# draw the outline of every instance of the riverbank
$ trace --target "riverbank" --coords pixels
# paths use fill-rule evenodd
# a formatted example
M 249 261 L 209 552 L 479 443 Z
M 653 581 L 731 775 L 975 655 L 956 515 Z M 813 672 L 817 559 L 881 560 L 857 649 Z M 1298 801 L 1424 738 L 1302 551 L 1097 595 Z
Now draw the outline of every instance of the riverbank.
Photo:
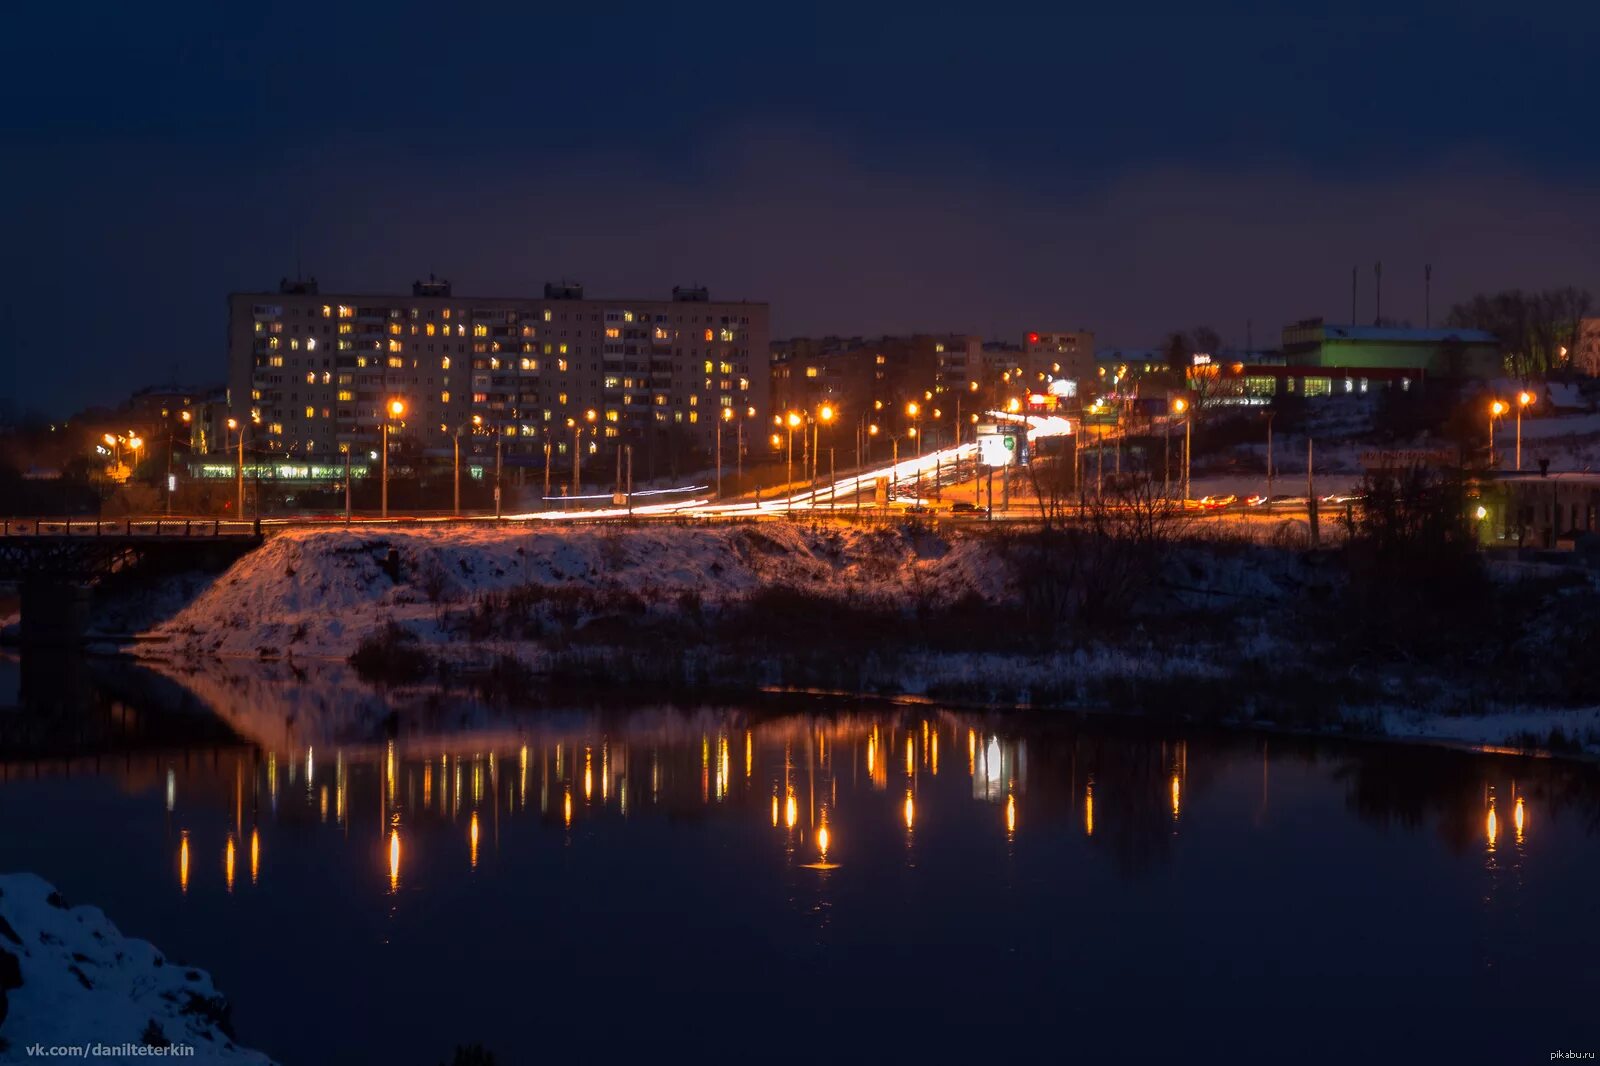
M 1506 570 L 1489 592 L 1519 616 L 1484 655 L 1484 631 L 1466 623 L 1416 635 L 1414 647 L 1394 641 L 1399 624 L 1372 625 L 1363 617 L 1385 609 L 1353 598 L 1341 557 L 1225 538 L 1180 537 L 1131 555 L 1121 543 L 984 531 L 942 533 L 919 526 L 879 529 L 772 523 L 724 527 L 488 528 L 284 533 L 199 591 L 188 604 L 150 628 L 135 654 L 171 664 L 256 659 L 301 672 L 316 662 L 353 662 L 363 682 L 388 686 L 438 683 L 504 702 L 525 702 L 550 686 L 624 689 L 691 698 L 785 687 L 926 698 L 967 706 L 1087 709 L 1265 729 L 1408 738 L 1572 754 L 1600 754 L 1600 697 L 1570 647 L 1600 599 L 1581 575 Z M 1553 596 L 1580 627 L 1559 631 L 1539 605 Z M 342 719 L 362 712 L 307 694 Z
M 75 1056 L 123 1058 L 168 1055 L 208 1062 L 270 1065 L 266 1056 L 235 1044 L 228 1004 L 204 971 L 170 961 L 150 943 L 125 937 L 99 909 L 88 906 L 68 907 L 51 885 L 33 874 L 0 874 L 0 1056 L 14 1062 L 36 1044 L 59 1056 L 69 1047 Z

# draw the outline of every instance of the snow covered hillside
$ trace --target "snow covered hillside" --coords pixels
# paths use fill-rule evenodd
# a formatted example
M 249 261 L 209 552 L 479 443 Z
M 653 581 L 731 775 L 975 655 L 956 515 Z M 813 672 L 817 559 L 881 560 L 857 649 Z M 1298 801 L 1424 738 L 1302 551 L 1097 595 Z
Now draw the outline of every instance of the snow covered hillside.
M 151 943 L 124 937 L 100 910 L 90 906 L 66 907 L 51 885 L 33 874 L 0 875 L 0 1059 L 20 1061 L 36 1043 L 61 1055 L 61 1048 L 106 1047 L 105 1058 L 131 1058 L 155 1048 L 193 1047 L 193 1054 L 182 1054 L 185 1061 L 268 1064 L 263 1054 L 236 1046 L 232 1039 L 227 1004 L 204 971 L 170 963 Z
M 765 588 L 790 587 L 825 596 L 886 602 L 913 594 L 951 603 L 971 594 L 993 601 L 1009 595 L 1010 573 L 986 537 L 943 538 L 915 530 L 812 529 L 799 524 L 773 523 L 724 527 L 439 527 L 384 530 L 288 530 L 236 564 L 178 613 L 152 630 L 184 651 L 229 656 L 347 657 L 365 635 L 393 620 L 428 638 L 449 605 L 466 605 L 480 595 L 531 586 L 626 594 L 654 609 L 673 610 L 685 595 L 716 604 Z

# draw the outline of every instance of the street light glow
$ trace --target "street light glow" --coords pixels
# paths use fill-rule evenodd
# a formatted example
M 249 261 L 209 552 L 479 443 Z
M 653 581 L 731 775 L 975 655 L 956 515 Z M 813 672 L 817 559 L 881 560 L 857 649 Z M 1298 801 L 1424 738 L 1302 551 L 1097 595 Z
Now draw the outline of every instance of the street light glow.
M 402 416 L 406 409 L 404 402 L 397 398 L 391 400 L 388 405 L 388 409 L 391 417 L 398 418 Z

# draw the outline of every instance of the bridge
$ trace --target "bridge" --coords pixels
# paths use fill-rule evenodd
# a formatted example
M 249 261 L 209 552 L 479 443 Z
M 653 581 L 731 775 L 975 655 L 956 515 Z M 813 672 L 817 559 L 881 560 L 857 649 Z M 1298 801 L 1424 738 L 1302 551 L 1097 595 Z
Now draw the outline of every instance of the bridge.
M 0 520 L 0 583 L 15 583 L 21 587 L 21 636 L 23 645 L 67 645 L 81 641 L 88 626 L 90 587 L 111 575 L 132 570 L 158 572 L 191 569 L 222 569 L 262 543 L 259 523 L 185 518 L 115 519 L 28 518 Z

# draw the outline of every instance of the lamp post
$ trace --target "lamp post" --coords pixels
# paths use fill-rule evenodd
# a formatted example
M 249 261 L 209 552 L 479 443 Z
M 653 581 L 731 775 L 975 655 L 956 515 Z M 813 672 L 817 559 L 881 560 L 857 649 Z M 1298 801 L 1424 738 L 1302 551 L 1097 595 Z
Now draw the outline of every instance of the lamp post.
M 723 459 L 722 432 L 723 424 L 733 418 L 733 412 L 731 408 L 723 408 L 715 426 L 716 447 L 716 495 L 720 500 L 723 490 L 722 481 Z
M 907 404 L 906 412 L 912 423 L 908 434 L 917 440 L 916 455 L 920 459 L 921 451 L 921 442 L 920 435 L 917 431 L 916 421 L 921 411 L 919 404 L 913 401 Z
M 1171 409 L 1173 413 L 1182 416 L 1185 432 L 1183 454 L 1183 474 L 1182 478 L 1183 498 L 1186 504 L 1190 497 L 1191 426 L 1191 420 L 1188 415 L 1189 403 L 1184 397 L 1178 397 L 1172 401 Z
M 572 484 L 570 495 L 575 500 L 578 494 L 581 480 L 581 457 L 580 440 L 583 426 L 576 418 L 568 418 L 568 424 L 573 429 L 574 439 Z M 585 420 L 591 424 L 597 419 L 597 412 L 592 408 L 585 411 Z
M 173 489 L 172 454 L 175 447 L 175 434 L 169 429 L 168 437 L 166 499 L 165 512 L 167 516 L 171 515 Z M 183 426 L 189 426 L 192 420 L 192 412 L 185 410 L 178 415 Z
M 389 447 L 388 443 L 390 420 L 402 417 L 406 410 L 404 402 L 395 397 L 386 403 L 381 426 L 381 443 L 380 456 L 381 468 L 380 517 L 384 519 L 388 517 L 387 467 Z
M 1494 399 L 1489 406 L 1488 432 L 1489 454 L 1489 465 L 1492 469 L 1497 466 L 1494 447 L 1494 425 L 1496 419 L 1506 413 L 1509 408 L 1507 404 L 1499 399 Z
M 837 415 L 836 409 L 830 404 L 825 403 L 819 406 L 817 413 L 817 427 L 814 432 L 813 461 L 813 470 L 815 474 L 820 464 L 820 432 L 823 427 L 831 427 Z M 833 491 L 831 484 L 835 480 L 832 462 L 832 453 L 830 447 L 830 510 L 832 509 Z M 832 440 L 830 431 L 830 446 Z
M 453 438 L 454 451 L 453 458 L 453 513 L 458 519 L 461 515 L 460 490 L 460 441 L 463 428 L 469 424 L 474 427 L 474 432 L 483 425 L 482 415 L 474 414 L 468 422 L 464 422 L 457 426 Z
M 793 492 L 792 488 L 793 480 L 792 471 L 794 431 L 802 425 L 802 419 L 798 413 L 790 411 L 784 420 L 787 431 L 786 472 L 785 489 L 787 497 L 786 512 L 792 515 Z
M 1515 463 L 1516 470 L 1520 472 L 1522 468 L 1521 426 L 1523 409 L 1535 403 L 1535 395 L 1528 391 L 1524 390 L 1519 392 L 1517 400 Z
M 239 421 L 235 418 L 230 417 L 225 424 L 228 431 L 239 431 L 238 457 L 236 467 L 237 506 L 236 517 L 242 521 L 243 513 L 243 502 L 244 494 L 242 473 L 243 455 L 243 430 Z

